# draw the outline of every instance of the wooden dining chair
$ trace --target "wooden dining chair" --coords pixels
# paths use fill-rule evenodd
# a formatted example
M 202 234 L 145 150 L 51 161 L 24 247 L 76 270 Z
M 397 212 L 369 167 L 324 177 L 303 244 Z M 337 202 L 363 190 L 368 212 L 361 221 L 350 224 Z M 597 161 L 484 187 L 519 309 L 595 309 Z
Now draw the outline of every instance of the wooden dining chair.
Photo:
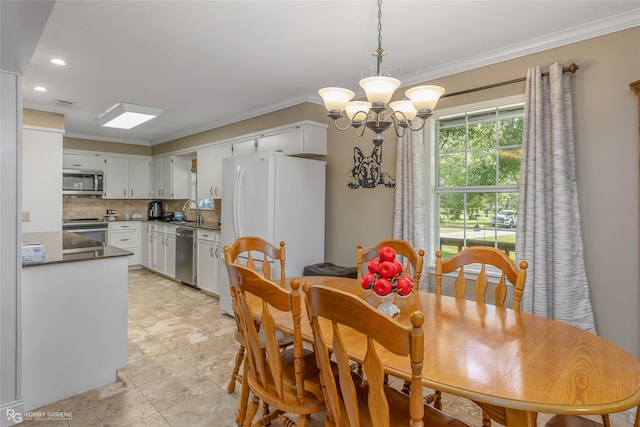
M 486 294 L 489 287 L 486 270 L 487 265 L 495 267 L 500 277 L 495 289 L 494 297 L 495 305 L 504 308 L 507 294 L 507 280 L 514 286 L 512 306 L 513 310 L 520 311 L 521 301 L 526 279 L 526 270 L 529 264 L 524 260 L 519 263 L 519 268 L 504 252 L 492 247 L 477 246 L 466 248 L 443 261 L 441 251 L 436 251 L 435 277 L 436 281 L 436 295 L 442 295 L 442 281 L 443 275 L 458 271 L 455 280 L 455 298 L 464 298 L 468 284 L 475 285 L 475 301 L 484 303 Z M 480 402 L 475 402 L 482 410 L 482 427 L 490 427 L 492 419 L 501 424 L 506 426 L 506 412 L 504 408 Z M 474 281 L 467 281 L 465 274 L 465 267 L 473 264 L 479 265 L 479 271 Z M 435 405 L 441 405 L 441 392 L 435 391 Z
M 361 298 L 338 289 L 321 286 L 312 286 L 308 282 L 303 285 L 305 301 L 314 339 L 316 360 L 321 372 L 321 381 L 327 406 L 327 425 L 344 426 L 466 426 L 468 425 L 428 405 L 424 405 L 422 397 L 422 368 L 424 353 L 423 313 L 418 311 L 410 315 L 411 326 L 406 326 L 377 310 Z M 381 360 L 390 357 L 404 358 L 411 367 L 411 392 L 408 396 L 388 386 L 384 380 L 384 369 Z M 349 360 L 350 351 L 365 355 L 362 361 L 367 384 L 359 386 L 353 382 Z M 335 363 L 335 369 L 331 365 L 331 357 Z
M 285 286 L 285 243 L 281 241 L 280 246 L 276 247 L 262 238 L 255 236 L 247 236 L 236 239 L 232 245 L 224 247 L 225 264 L 240 263 L 257 272 L 267 279 L 272 280 L 272 264 L 278 262 L 280 273 L 277 281 L 280 286 Z M 237 416 L 238 425 L 242 423 L 246 409 L 249 395 L 248 387 L 243 381 L 243 375 L 238 374 L 245 355 L 245 345 L 238 317 L 236 314 L 236 329 L 235 338 L 239 345 L 230 379 L 227 388 L 228 393 L 234 393 L 236 381 L 241 383 L 242 387 Z M 293 345 L 293 338 L 289 335 L 278 332 L 278 343 L 283 348 Z M 261 341 L 264 342 L 263 333 L 259 330 Z M 232 302 L 232 307 L 235 312 L 235 306 Z M 265 413 L 268 409 L 265 405 Z M 232 292 L 232 300 L 234 297 Z
M 244 378 L 252 395 L 243 422 L 244 427 L 266 425 L 277 418 L 284 425 L 306 426 L 310 414 L 326 410 L 319 377 L 319 372 L 313 351 L 304 348 L 301 330 L 302 303 L 299 278 L 292 280 L 290 291 L 267 279 L 252 269 L 239 264 L 231 263 L 226 265 L 229 273 L 231 291 L 234 297 L 232 301 L 240 324 L 246 348 Z M 293 326 L 293 346 L 284 350 L 279 344 L 274 317 L 283 313 L 290 315 Z M 261 415 L 256 422 L 251 424 L 258 410 L 260 401 L 268 405 L 269 410 Z M 253 310 L 249 300 L 250 295 L 260 300 L 260 309 Z M 297 415 L 296 422 L 290 419 L 291 414 Z M 263 341 L 259 335 L 258 328 L 262 331 Z
M 357 278 L 360 279 L 363 274 L 362 264 L 365 263 L 378 256 L 379 249 L 384 246 L 388 246 L 394 249 L 396 253 L 404 258 L 404 272 L 412 276 L 414 280 L 414 290 L 418 290 L 424 259 L 424 249 L 417 250 L 407 241 L 400 239 L 385 239 L 376 243 L 371 247 L 363 251 L 363 247 L 362 243 L 357 243 Z

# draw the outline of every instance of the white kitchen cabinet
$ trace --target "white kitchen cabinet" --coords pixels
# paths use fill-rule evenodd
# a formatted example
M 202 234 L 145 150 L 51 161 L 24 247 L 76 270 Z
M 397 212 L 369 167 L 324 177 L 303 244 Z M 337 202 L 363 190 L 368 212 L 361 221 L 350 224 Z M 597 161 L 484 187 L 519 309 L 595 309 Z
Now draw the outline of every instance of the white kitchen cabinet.
M 149 199 L 151 196 L 151 163 L 149 158 L 138 158 L 116 157 L 109 156 L 105 158 L 104 191 L 103 198 L 112 199 Z
M 198 150 L 197 155 L 198 162 L 197 177 L 197 199 L 214 199 L 221 198 L 222 162 L 223 158 L 232 156 L 232 144 L 224 143 L 225 144 L 214 145 Z
M 327 155 L 327 130 L 326 126 L 303 124 L 290 129 L 286 129 L 276 133 L 260 137 L 257 146 L 259 152 L 277 151 L 287 155 Z
M 175 279 L 175 250 L 176 242 L 175 231 L 176 227 L 169 224 L 156 224 L 155 230 L 152 231 L 153 239 L 153 245 L 154 257 L 153 270 Z
M 153 269 L 154 257 L 153 232 L 155 229 L 155 225 L 149 222 L 141 223 L 142 231 L 141 231 L 140 254 L 140 260 L 142 265 L 148 268 Z
M 222 292 L 230 293 L 229 282 L 229 278 L 225 262 L 223 246 L 221 241 L 220 232 L 216 232 L 217 234 L 217 240 L 214 244 L 214 246 L 217 246 L 217 253 L 214 247 L 214 254 L 217 254 L 218 269 L 217 270 L 217 282 L 218 296 Z
M 218 277 L 218 273 L 220 252 L 219 232 L 215 232 L 210 230 L 197 229 L 197 268 L 196 283 L 199 288 L 204 291 L 219 296 Z
M 127 250 L 133 253 L 129 257 L 128 266 L 139 265 L 141 262 L 141 251 L 140 247 L 141 235 L 141 223 L 137 221 L 114 221 L 109 223 L 108 234 L 108 243 L 112 246 Z
M 239 156 L 247 154 L 252 154 L 257 152 L 257 138 L 251 138 L 244 140 L 240 140 L 232 142 L 232 156 Z
M 153 198 L 168 199 L 188 199 L 190 196 L 190 190 L 191 160 L 185 157 L 175 156 L 161 156 L 153 158 Z
M 96 153 L 87 154 L 63 152 L 63 169 L 92 170 L 97 170 L 104 171 L 104 155 Z

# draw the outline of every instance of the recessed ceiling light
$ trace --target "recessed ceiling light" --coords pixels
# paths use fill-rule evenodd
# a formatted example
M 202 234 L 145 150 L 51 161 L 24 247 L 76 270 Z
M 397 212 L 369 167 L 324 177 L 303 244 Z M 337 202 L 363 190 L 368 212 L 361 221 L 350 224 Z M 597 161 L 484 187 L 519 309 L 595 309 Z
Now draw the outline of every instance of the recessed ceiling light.
M 40 92 L 45 92 L 48 90 L 45 87 L 41 86 L 35 86 L 33 89 Z
M 54 58 L 49 61 L 52 63 L 52 64 L 62 66 L 67 65 L 66 61 L 62 59 L 58 58 Z

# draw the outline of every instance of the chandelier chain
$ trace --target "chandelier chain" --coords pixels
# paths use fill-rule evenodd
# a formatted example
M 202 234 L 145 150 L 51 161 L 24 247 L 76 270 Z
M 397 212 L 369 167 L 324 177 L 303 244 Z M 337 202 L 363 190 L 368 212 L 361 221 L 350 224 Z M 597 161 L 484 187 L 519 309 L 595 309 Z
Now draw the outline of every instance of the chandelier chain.
M 381 21 L 382 15 L 381 8 L 382 0 L 378 0 L 378 24 L 377 28 L 378 32 L 378 49 L 382 51 L 382 37 L 381 33 L 382 27 Z

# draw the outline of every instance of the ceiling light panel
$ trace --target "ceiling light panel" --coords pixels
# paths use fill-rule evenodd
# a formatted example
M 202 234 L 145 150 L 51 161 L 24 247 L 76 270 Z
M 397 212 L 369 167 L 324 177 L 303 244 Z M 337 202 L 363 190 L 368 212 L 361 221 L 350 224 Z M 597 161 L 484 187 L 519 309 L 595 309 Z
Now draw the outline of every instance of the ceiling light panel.
M 156 117 L 162 113 L 162 109 L 122 102 L 117 104 L 102 115 L 98 119 L 99 124 L 104 127 L 107 127 L 123 129 L 131 129 Z

